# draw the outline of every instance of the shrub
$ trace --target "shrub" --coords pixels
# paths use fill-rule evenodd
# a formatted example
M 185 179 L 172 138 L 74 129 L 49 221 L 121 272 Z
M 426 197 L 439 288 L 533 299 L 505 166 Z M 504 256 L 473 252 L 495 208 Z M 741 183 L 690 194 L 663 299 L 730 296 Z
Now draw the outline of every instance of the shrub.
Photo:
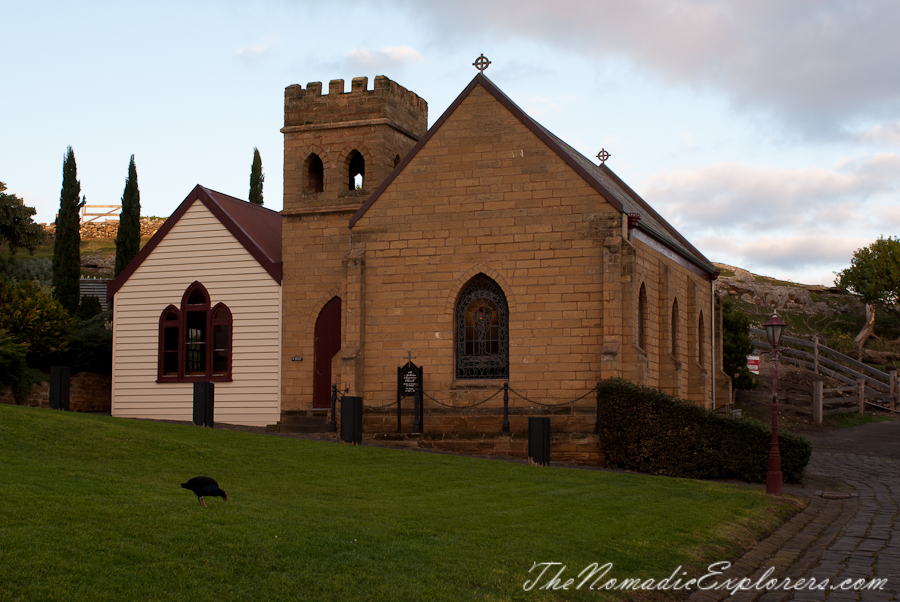
M 65 338 L 73 326 L 73 321 L 57 300 L 53 299 L 49 290 L 30 280 L 14 283 L 7 278 L 0 276 L 0 329 L 8 330 L 15 340 L 26 345 L 30 364 L 34 361 L 42 365 L 67 349 L 67 345 Z
M 112 332 L 104 326 L 111 318 L 111 312 L 103 312 L 79 324 L 67 338 L 68 350 L 64 362 L 70 366 L 73 373 L 86 371 L 104 374 L 111 374 L 112 360 Z
M 602 445 L 609 466 L 652 474 L 691 478 L 716 479 L 735 478 L 750 482 L 765 482 L 771 441 L 770 429 L 758 421 L 715 413 L 652 388 L 639 386 L 622 379 L 608 379 L 600 385 L 601 403 Z M 779 432 L 781 468 L 785 481 L 795 483 L 800 481 L 811 454 L 812 446 L 807 438 L 788 432 Z
M 6 274 L 12 281 L 17 282 L 27 280 L 32 280 L 44 286 L 50 287 L 52 283 L 52 264 L 51 260 L 47 258 L 29 257 L 11 257 L 9 258 L 0 258 L 0 271 Z
M 732 300 L 724 300 L 722 305 L 723 325 L 723 370 L 731 377 L 734 389 L 752 389 L 757 383 L 747 367 L 747 357 L 753 350 L 753 346 L 750 341 L 749 329 L 751 322 L 749 317 L 735 308 Z
M 99 298 L 96 296 L 82 296 L 75 317 L 82 321 L 86 321 L 102 313 L 103 311 Z
M 4 330 L 0 330 L 0 386 L 10 386 L 15 387 L 22 380 L 26 365 L 26 360 L 25 362 L 27 347 L 17 342 Z

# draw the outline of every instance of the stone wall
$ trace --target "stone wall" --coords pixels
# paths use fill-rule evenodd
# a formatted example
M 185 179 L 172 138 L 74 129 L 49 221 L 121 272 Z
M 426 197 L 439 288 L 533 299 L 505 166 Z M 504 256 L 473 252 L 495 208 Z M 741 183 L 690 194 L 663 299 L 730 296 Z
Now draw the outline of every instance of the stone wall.
M 364 441 L 370 440 L 380 444 L 406 448 L 424 449 L 469 455 L 479 455 L 505 458 L 526 459 L 528 455 L 528 436 L 512 436 L 506 435 L 484 436 L 477 438 L 468 438 L 457 436 L 427 435 L 368 435 L 364 433 L 363 437 Z M 551 434 L 551 444 L 550 457 L 551 463 L 561 463 L 605 467 L 605 456 L 600 446 L 599 439 L 597 435 L 571 434 Z
M 388 405 L 396 396 L 396 370 L 410 354 L 425 370 L 425 392 L 444 403 L 463 407 L 486 399 L 506 380 L 524 396 L 543 403 L 560 404 L 589 393 L 598 380 L 616 376 L 661 389 L 709 408 L 713 391 L 727 403 L 727 377 L 718 370 L 711 375 L 712 351 L 708 336 L 716 323 L 716 355 L 721 353 L 721 330 L 712 311 L 709 276 L 646 235 L 629 239 L 623 215 L 487 90 L 476 86 L 348 231 L 348 220 L 357 206 L 338 196 L 322 206 L 289 205 L 287 178 L 303 178 L 302 166 L 289 167 L 290 155 L 300 150 L 285 142 L 284 278 L 282 411 L 310 409 L 313 395 L 313 361 L 291 362 L 292 357 L 314 358 L 314 326 L 323 307 L 335 296 L 342 302 L 340 391 L 362 396 L 369 407 Z M 509 307 L 509 379 L 468 380 L 455 378 L 456 302 L 467 283 L 481 272 L 502 288 Z M 442 432 L 488 431 L 483 418 L 433 413 L 432 427 Z M 521 427 L 532 404 L 511 394 L 509 405 Z M 366 432 L 397 427 L 387 415 L 381 428 L 368 413 Z M 638 290 L 646 288 L 645 317 L 638 317 Z M 503 406 L 498 395 L 481 407 L 485 412 Z M 637 345 L 639 318 L 644 320 L 644 347 Z M 345 128 L 343 148 L 354 148 L 350 128 Z M 426 398 L 426 412 L 438 409 L 438 403 Z M 592 432 L 593 420 L 579 427 Z
M 118 221 L 107 221 L 103 222 L 92 222 L 81 225 L 80 235 L 82 240 L 104 238 L 116 238 L 118 227 Z M 141 236 L 152 236 L 162 225 L 165 221 L 165 218 L 141 218 L 140 222 Z M 51 240 L 55 234 L 55 223 L 41 224 L 47 235 Z
M 87 412 L 109 412 L 111 407 L 111 381 L 109 376 L 86 372 L 81 372 L 72 375 L 70 381 L 70 411 Z M 17 403 L 10 387 L 0 387 L 0 403 L 15 404 L 36 407 L 49 408 L 49 382 L 44 382 L 32 385 L 30 392 L 23 401 Z
M 368 78 L 353 78 L 351 92 L 344 93 L 344 80 L 331 80 L 328 94 L 323 95 L 321 82 L 310 82 L 305 90 L 299 84 L 285 88 L 284 107 L 284 213 L 328 207 L 333 208 L 339 197 L 344 204 L 359 206 L 427 130 L 427 103 L 415 94 L 382 75 L 375 78 L 373 90 L 367 90 Z M 350 189 L 349 166 L 354 150 L 361 154 L 365 162 L 362 190 Z M 311 159 L 314 154 L 322 161 L 322 191 L 316 192 L 309 176 Z

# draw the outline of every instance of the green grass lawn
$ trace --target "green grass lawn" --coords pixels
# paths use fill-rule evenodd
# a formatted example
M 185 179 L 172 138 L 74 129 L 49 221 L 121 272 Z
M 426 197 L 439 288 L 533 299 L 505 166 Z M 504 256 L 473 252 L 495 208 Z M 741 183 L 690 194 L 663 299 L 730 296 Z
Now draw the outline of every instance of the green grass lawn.
M 855 413 L 845 413 L 837 414 L 825 417 L 824 422 L 826 426 L 831 426 L 843 428 L 850 428 L 861 425 L 876 422 L 890 421 L 894 420 L 893 416 L 871 413 L 861 414 Z
M 798 509 L 797 500 L 768 498 L 758 489 L 708 482 L 586 470 L 530 467 L 524 464 L 362 446 L 358 447 L 300 439 L 0 405 L 0 601 L 66 600 L 216 600 L 617 600 L 625 596 L 587 591 L 522 590 L 535 562 L 564 562 L 571 578 L 592 562 L 614 564 L 607 578 L 663 578 L 682 564 L 700 578 L 709 562 L 734 558 L 763 532 L 770 531 Z M 178 485 L 196 475 L 212 475 L 228 493 L 229 502 L 213 497 L 203 509 L 193 494 Z

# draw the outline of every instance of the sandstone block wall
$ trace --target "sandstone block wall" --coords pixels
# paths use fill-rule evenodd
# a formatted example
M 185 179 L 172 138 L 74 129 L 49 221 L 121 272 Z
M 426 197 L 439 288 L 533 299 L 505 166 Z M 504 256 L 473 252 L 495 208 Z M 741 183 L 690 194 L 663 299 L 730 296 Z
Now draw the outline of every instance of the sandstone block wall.
M 307 90 L 296 84 L 285 88 L 285 113 L 284 204 L 285 213 L 300 210 L 333 207 L 339 199 L 345 204 L 359 206 L 427 130 L 427 103 L 415 94 L 383 76 L 377 76 L 374 82 L 374 89 L 368 90 L 368 78 L 353 78 L 351 92 L 344 92 L 344 80 L 331 80 L 328 94 L 323 95 L 321 82 L 307 83 Z M 366 162 L 362 190 L 350 189 L 349 172 L 351 156 L 354 151 L 360 152 Z M 320 158 L 324 168 L 324 191 L 316 193 L 309 181 L 309 158 L 314 154 Z
M 711 350 L 699 337 L 711 328 L 709 280 L 652 244 L 628 238 L 624 217 L 486 90 L 477 86 L 349 231 L 346 223 L 354 208 L 334 201 L 330 209 L 297 206 L 285 212 L 285 321 L 282 410 L 304 410 L 312 406 L 312 362 L 290 362 L 291 355 L 311 358 L 315 345 L 313 330 L 318 311 L 334 296 L 342 297 L 343 366 L 340 388 L 363 396 L 367 406 L 385 405 L 396 399 L 396 372 L 411 352 L 414 362 L 424 368 L 426 392 L 443 402 L 459 407 L 484 399 L 506 380 L 526 398 L 545 403 L 567 402 L 588 393 L 599 380 L 618 375 L 709 406 Z M 457 380 L 455 377 L 455 303 L 466 282 L 481 272 L 501 286 L 509 304 L 509 379 Z M 482 426 L 474 415 L 463 422 L 440 412 L 441 406 L 426 398 L 425 410 L 434 412 L 435 429 L 468 429 Z M 642 282 L 647 291 L 644 349 L 637 345 L 637 296 Z M 528 411 L 541 408 L 513 394 L 509 403 L 519 429 Z M 386 414 L 377 428 L 371 415 L 369 427 L 376 430 L 397 428 Z M 485 415 L 503 405 L 499 395 L 478 410 Z M 677 299 L 678 311 L 673 331 L 672 306 Z M 592 400 L 577 403 L 587 409 Z

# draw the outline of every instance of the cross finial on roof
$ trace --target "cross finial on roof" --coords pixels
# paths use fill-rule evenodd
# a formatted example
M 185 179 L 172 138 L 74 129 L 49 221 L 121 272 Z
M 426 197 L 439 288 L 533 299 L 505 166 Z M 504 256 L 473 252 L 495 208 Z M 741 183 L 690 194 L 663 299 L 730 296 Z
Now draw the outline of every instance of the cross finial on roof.
M 600 149 L 602 150 L 598 153 L 597 157 L 600 161 L 600 165 L 604 165 L 606 160 L 608 160 L 611 155 L 604 149 Z
M 491 63 L 482 53 L 476 60 L 473 64 L 482 74 L 486 70 Z

